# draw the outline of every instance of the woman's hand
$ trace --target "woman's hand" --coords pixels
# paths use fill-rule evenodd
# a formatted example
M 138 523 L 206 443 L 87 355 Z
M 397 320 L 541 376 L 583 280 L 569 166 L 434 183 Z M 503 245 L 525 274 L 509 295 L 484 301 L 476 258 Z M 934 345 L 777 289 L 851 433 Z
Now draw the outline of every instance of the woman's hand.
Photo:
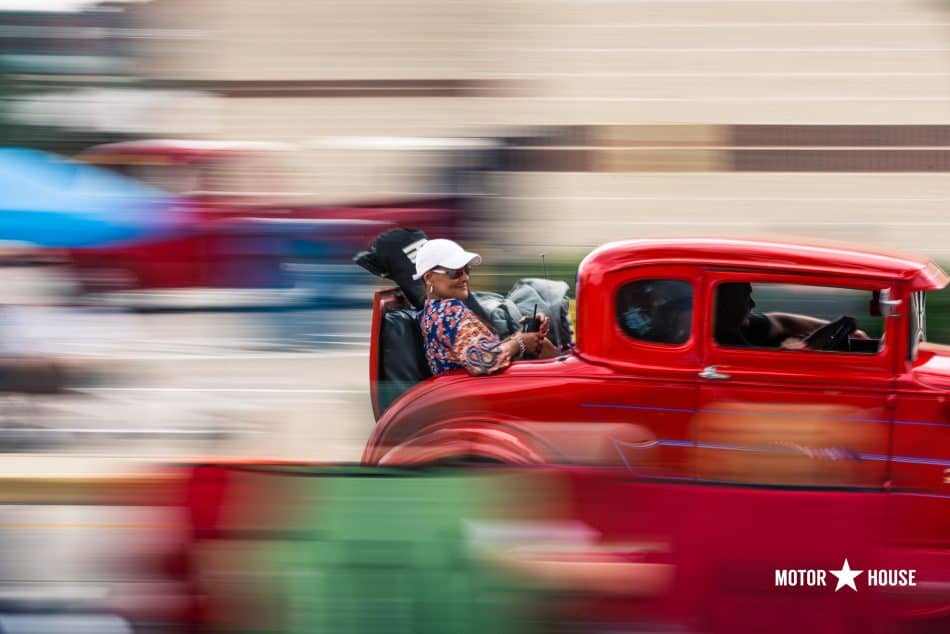
M 548 333 L 550 328 L 550 320 L 544 313 L 537 313 L 536 316 L 539 321 L 539 330 L 536 332 L 517 332 L 512 339 L 514 346 L 512 350 L 511 358 L 515 358 L 519 357 L 520 347 L 517 342 L 519 338 L 524 345 L 525 354 L 530 355 L 536 358 L 547 358 L 555 356 L 556 352 L 552 343 L 546 339 Z M 524 317 L 518 322 L 522 324 L 526 321 L 527 317 Z
M 546 339 L 542 332 L 538 331 L 539 332 L 527 333 L 520 333 L 524 343 L 527 353 L 536 356 L 540 354 L 542 350 L 543 343 Z
M 550 319 L 546 315 L 542 313 L 538 313 L 537 316 L 540 320 L 540 327 L 539 331 L 542 337 L 546 337 L 549 331 L 550 325 Z
M 558 355 L 558 351 L 555 347 L 553 343 L 548 339 L 544 339 L 542 342 L 542 347 L 541 351 L 538 355 L 538 359 L 545 359 L 552 358 Z
M 539 330 L 537 331 L 542 337 L 546 337 L 550 329 L 550 318 L 543 313 L 536 313 L 535 315 L 539 322 Z M 520 319 L 518 323 L 523 327 L 528 317 L 526 316 Z M 534 334 L 532 333 L 521 333 L 524 334 Z

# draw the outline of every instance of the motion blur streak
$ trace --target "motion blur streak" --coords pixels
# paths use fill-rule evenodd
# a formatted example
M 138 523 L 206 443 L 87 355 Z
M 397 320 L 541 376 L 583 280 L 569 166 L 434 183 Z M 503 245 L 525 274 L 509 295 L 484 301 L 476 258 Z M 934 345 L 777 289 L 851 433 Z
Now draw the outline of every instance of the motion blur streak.
M 607 240 L 658 236 L 769 234 L 850 241 L 913 252 L 950 265 L 950 2 L 912 0 L 321 0 L 0 0 L 0 452 L 0 632 L 392 631 L 949 631 L 946 548 L 926 541 L 947 527 L 947 513 L 920 514 L 916 500 L 944 501 L 950 477 L 891 501 L 887 527 L 864 483 L 890 481 L 893 438 L 872 426 L 841 425 L 836 408 L 773 413 L 724 401 L 690 419 L 691 439 L 627 436 L 630 411 L 586 408 L 612 435 L 595 438 L 565 424 L 559 467 L 518 473 L 377 471 L 330 465 L 358 463 L 375 426 L 368 376 L 373 291 L 392 284 L 357 268 L 351 258 L 387 229 L 411 226 L 483 254 L 471 287 L 505 294 L 519 278 L 549 277 L 574 287 L 580 258 Z M 919 568 L 916 593 L 772 591 L 772 569 L 839 567 L 846 555 L 855 569 Z M 926 339 L 950 344 L 950 291 L 927 295 Z M 690 451 L 689 475 L 674 486 L 657 466 L 670 449 Z M 893 455 L 944 469 L 940 449 L 908 440 Z M 812 507 L 801 492 L 809 487 L 860 489 Z M 831 305 L 815 301 L 808 309 L 830 320 Z M 927 557 L 900 550 L 923 539 Z M 781 494 L 759 500 L 763 484 Z
M 198 619 L 213 631 L 283 631 L 437 632 L 450 623 L 459 631 L 605 631 L 673 631 L 754 632 L 766 621 L 779 631 L 864 631 L 873 623 L 906 632 L 942 622 L 935 612 L 925 618 L 922 611 L 940 607 L 945 599 L 934 584 L 946 579 L 947 561 L 902 545 L 910 535 L 888 529 L 882 521 L 882 495 L 841 492 L 817 499 L 806 490 L 767 491 L 738 487 L 648 482 L 611 469 L 417 471 L 329 469 L 247 464 L 198 468 L 191 477 L 189 501 L 194 530 L 190 546 L 201 571 L 202 601 Z M 774 589 L 774 569 L 830 567 L 846 554 L 868 568 L 892 566 L 918 570 L 925 578 L 914 598 L 864 586 L 854 595 L 836 595 L 832 588 Z

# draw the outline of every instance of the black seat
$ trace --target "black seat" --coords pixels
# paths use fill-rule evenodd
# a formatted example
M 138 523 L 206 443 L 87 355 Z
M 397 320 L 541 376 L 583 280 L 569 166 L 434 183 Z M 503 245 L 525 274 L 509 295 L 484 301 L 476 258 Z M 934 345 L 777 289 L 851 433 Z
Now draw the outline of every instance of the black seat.
M 379 412 L 385 411 L 393 401 L 415 384 L 432 376 L 424 352 L 424 342 L 418 319 L 419 311 L 412 309 L 398 309 L 386 313 L 383 317 L 380 336 L 380 365 L 378 391 Z

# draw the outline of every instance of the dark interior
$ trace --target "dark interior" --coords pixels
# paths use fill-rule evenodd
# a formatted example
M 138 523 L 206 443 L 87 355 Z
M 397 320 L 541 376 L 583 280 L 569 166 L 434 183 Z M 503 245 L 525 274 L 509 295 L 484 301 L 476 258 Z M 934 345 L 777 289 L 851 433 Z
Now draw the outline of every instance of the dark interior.
M 410 308 L 401 308 L 387 312 L 383 317 L 380 335 L 380 355 L 379 382 L 377 387 L 378 401 L 380 412 L 386 411 L 393 401 L 415 384 L 431 376 L 424 352 L 424 342 L 418 319 L 420 311 Z

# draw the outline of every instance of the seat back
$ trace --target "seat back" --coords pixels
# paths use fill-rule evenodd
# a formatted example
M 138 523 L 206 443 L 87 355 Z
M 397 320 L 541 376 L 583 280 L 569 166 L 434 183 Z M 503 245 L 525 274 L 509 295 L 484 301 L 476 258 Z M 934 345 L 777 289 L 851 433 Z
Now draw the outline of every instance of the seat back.
M 420 311 L 408 308 L 401 308 L 388 311 L 382 316 L 379 343 L 379 367 L 377 391 L 377 400 L 380 413 L 384 412 L 396 399 L 415 384 L 432 376 L 424 352 L 424 342 L 418 319 Z

